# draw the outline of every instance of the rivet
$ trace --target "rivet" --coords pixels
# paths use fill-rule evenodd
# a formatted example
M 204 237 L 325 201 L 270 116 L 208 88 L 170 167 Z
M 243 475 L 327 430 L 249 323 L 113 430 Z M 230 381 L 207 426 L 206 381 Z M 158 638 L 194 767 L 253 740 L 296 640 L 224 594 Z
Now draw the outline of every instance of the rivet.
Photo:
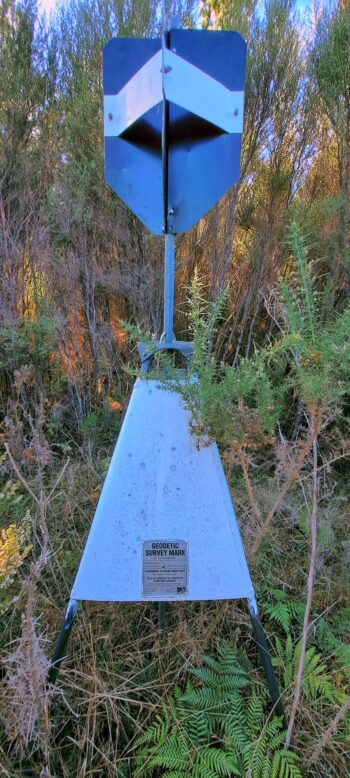
M 234 116 L 238 116 L 239 112 L 240 111 L 236 108 L 234 111 Z
M 110 112 L 108 115 L 109 122 L 110 121 L 114 120 L 113 119 L 113 114 Z

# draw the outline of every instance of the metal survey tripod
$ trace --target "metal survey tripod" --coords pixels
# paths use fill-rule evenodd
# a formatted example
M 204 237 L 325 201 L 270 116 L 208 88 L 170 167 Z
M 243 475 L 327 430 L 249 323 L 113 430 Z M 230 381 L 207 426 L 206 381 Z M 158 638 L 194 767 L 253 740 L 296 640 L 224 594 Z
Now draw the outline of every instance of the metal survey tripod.
M 238 33 L 183 30 L 174 27 L 158 39 L 112 39 L 104 48 L 104 72 L 105 174 L 107 182 L 154 234 L 164 235 L 164 317 L 162 337 L 150 347 L 139 344 L 142 380 L 136 384 L 104 485 L 48 673 L 48 683 L 54 683 L 65 655 L 79 600 L 114 601 L 150 601 L 159 603 L 159 629 L 166 629 L 166 602 L 245 598 L 274 710 L 285 721 L 283 707 L 267 644 L 226 480 L 216 445 L 197 452 L 191 439 L 186 411 L 170 392 L 158 388 L 156 381 L 145 378 L 158 351 L 179 352 L 190 370 L 192 344 L 174 337 L 175 234 L 187 231 L 222 196 L 238 177 L 243 118 L 245 45 Z M 202 500 L 202 514 L 194 521 L 196 488 Z M 124 534 L 129 536 L 116 563 L 115 545 Z M 140 430 L 141 413 L 151 419 L 147 431 Z M 175 547 L 184 557 L 180 565 L 170 556 Z M 176 513 L 179 498 L 183 501 L 183 516 Z M 173 429 L 168 431 L 167 421 L 173 419 Z
M 164 337 L 151 348 L 139 343 L 139 350 L 142 366 L 140 372 L 144 375 L 151 370 L 152 362 L 158 350 L 180 352 L 190 367 L 190 361 L 193 344 L 175 340 L 173 336 L 173 310 L 174 288 L 174 241 L 173 236 L 166 236 L 165 241 L 165 285 L 164 296 L 167 301 L 164 313 Z M 276 714 L 283 717 L 284 722 L 286 722 L 282 703 L 277 681 L 274 672 L 264 631 L 259 618 L 257 606 L 253 588 L 247 600 L 248 609 L 256 642 L 258 647 L 273 707 Z M 57 639 L 48 676 L 48 683 L 55 683 L 62 662 L 66 652 L 68 642 L 77 610 L 78 605 L 76 599 L 70 599 L 65 618 Z M 158 610 L 160 631 L 164 631 L 166 627 L 166 601 L 159 601 Z M 169 257 L 169 242 L 170 244 L 170 260 Z

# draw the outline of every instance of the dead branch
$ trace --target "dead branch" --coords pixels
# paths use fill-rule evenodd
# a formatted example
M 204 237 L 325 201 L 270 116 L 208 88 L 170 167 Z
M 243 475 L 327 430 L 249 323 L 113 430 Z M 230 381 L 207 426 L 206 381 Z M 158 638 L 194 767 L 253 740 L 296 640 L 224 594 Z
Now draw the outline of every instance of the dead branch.
M 313 501 L 311 517 L 311 542 L 310 561 L 307 585 L 307 598 L 304 618 L 300 657 L 299 661 L 296 685 L 284 748 L 288 749 L 290 745 L 296 716 L 300 701 L 308 633 L 311 608 L 312 604 L 317 550 L 317 528 L 318 506 L 318 479 L 317 456 L 318 449 L 317 440 L 319 425 L 315 412 L 311 417 L 310 430 L 310 436 L 312 440 L 313 452 L 313 468 L 312 489 Z
M 305 766 L 308 767 L 317 762 L 322 752 L 328 744 L 330 740 L 336 731 L 340 723 L 344 718 L 346 714 L 350 709 L 350 697 L 348 697 L 339 709 L 335 717 L 331 721 L 327 729 L 319 742 L 314 749 L 310 757 L 307 761 Z
M 258 522 L 261 528 L 264 524 L 263 519 L 260 511 L 255 499 L 253 490 L 251 482 L 249 476 L 247 465 L 247 460 L 241 444 L 238 441 L 234 447 L 234 448 L 240 463 L 242 470 L 247 493 L 254 515 Z
M 290 487 L 295 483 L 315 440 L 315 431 L 310 430 L 310 432 L 292 468 L 289 476 L 286 480 L 271 509 L 270 510 L 266 519 L 258 533 L 253 544 L 250 554 L 252 558 L 259 548 L 265 536 L 276 513 Z

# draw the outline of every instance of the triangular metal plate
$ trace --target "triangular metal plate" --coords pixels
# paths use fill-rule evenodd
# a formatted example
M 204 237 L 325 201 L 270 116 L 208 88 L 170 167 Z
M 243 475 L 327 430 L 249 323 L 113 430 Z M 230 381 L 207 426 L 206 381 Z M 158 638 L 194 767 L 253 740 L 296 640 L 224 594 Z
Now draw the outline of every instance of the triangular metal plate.
M 189 428 L 190 414 L 183 406 L 180 394 L 160 387 L 156 381 L 140 379 L 136 382 L 103 488 L 72 592 L 72 598 L 80 600 L 115 601 L 176 600 L 207 600 L 249 598 L 255 596 L 227 484 L 216 444 L 198 449 Z M 169 559 L 170 550 L 175 549 L 180 556 Z

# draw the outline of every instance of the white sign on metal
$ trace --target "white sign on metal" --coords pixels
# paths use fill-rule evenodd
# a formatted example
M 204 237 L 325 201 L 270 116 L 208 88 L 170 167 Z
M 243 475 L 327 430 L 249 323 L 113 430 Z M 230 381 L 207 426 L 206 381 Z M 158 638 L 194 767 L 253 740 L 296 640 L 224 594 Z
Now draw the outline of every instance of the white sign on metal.
M 216 444 L 198 449 L 189 428 L 190 413 L 184 408 L 180 394 L 159 387 L 157 381 L 140 379 L 136 382 L 103 488 L 72 592 L 72 599 L 79 600 L 115 601 L 200 600 L 254 598 L 254 592 L 229 492 Z M 147 551 L 165 552 L 150 555 Z
M 120 91 L 117 95 L 104 95 L 104 133 L 106 137 L 118 136 L 139 119 L 145 113 L 163 100 L 162 73 L 162 52 L 159 51 L 140 69 Z
M 166 99 L 175 104 L 210 122 L 224 131 L 230 133 L 242 133 L 243 127 L 244 99 L 244 91 L 232 91 L 201 70 L 177 55 L 169 49 L 164 50 L 164 90 Z
M 143 546 L 143 597 L 155 596 L 160 599 L 172 596 L 186 595 L 188 582 L 188 545 L 185 541 L 177 540 L 159 540 L 155 541 L 144 541 Z
M 243 133 L 244 91 L 232 91 L 204 72 L 170 50 L 165 49 L 156 53 L 130 80 L 116 95 L 104 95 L 104 137 L 117 137 L 152 108 L 163 101 L 163 83 L 165 99 L 197 115 L 228 133 Z M 164 71 L 164 81 L 161 79 Z

